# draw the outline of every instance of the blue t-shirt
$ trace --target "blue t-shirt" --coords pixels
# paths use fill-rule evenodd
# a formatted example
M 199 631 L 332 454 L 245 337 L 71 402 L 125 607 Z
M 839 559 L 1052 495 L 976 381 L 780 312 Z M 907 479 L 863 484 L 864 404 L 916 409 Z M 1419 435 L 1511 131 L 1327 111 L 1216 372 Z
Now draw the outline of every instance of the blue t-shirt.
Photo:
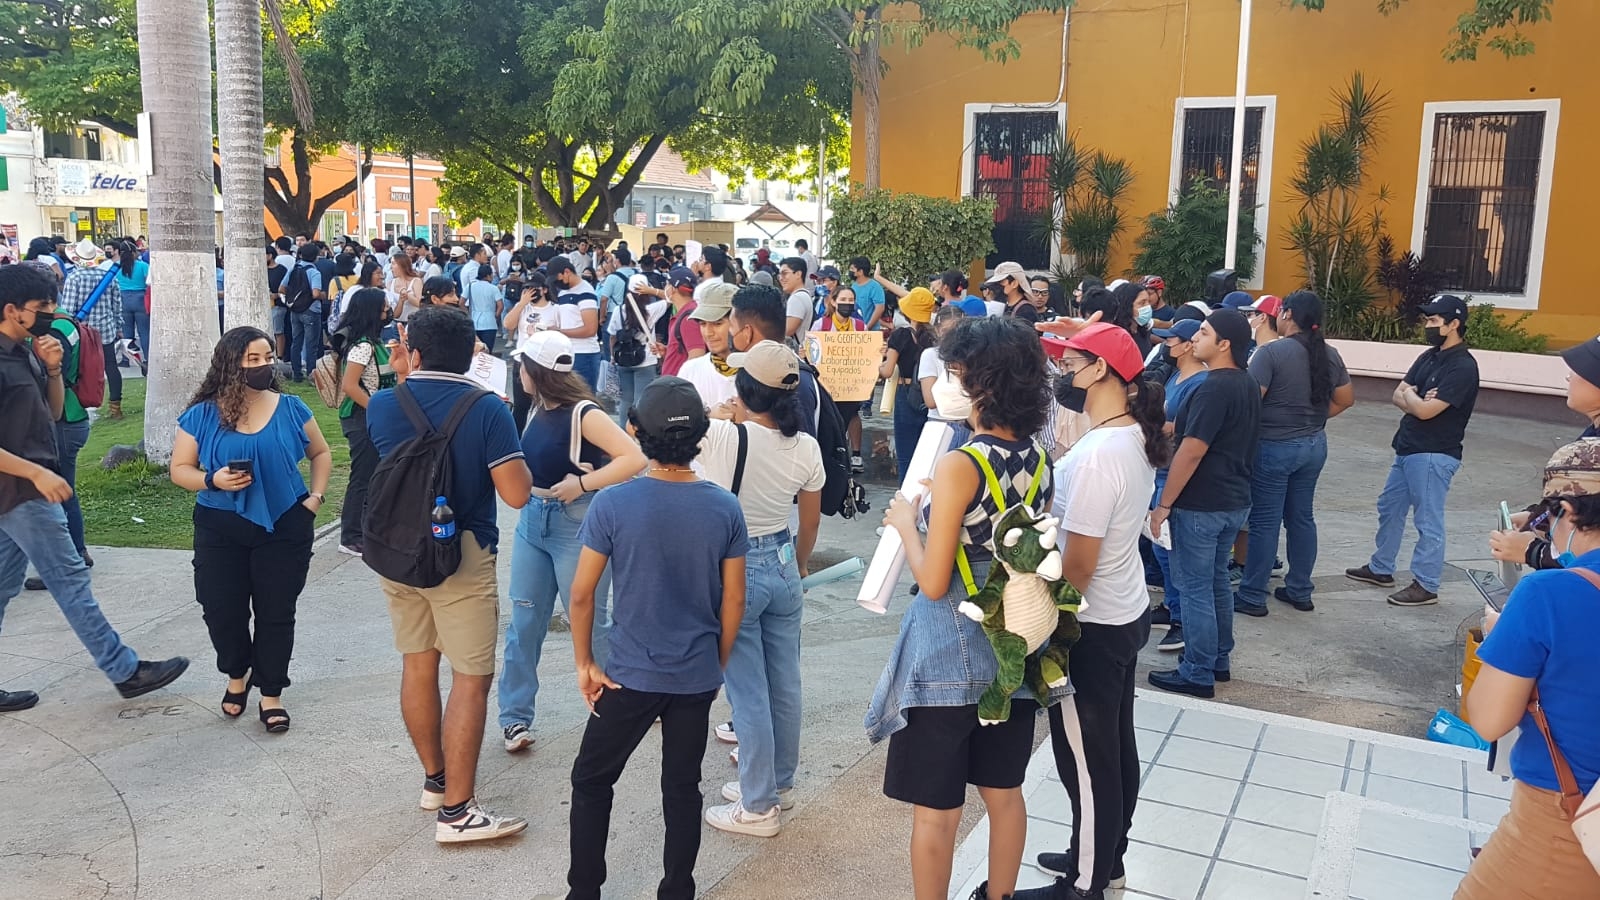
M 474 331 L 497 331 L 496 305 L 502 300 L 502 293 L 493 283 L 481 280 L 470 283 L 465 296 L 473 322 Z
M 1478 651 L 1481 661 L 1513 676 L 1535 679 L 1552 733 L 1584 794 L 1592 790 L 1600 776 L 1600 685 L 1596 681 L 1591 637 L 1600 629 L 1600 592 L 1579 575 L 1560 570 L 1543 570 L 1526 573 L 1513 590 L 1498 621 Z M 1512 772 L 1517 779 L 1537 788 L 1560 790 L 1549 751 L 1530 715 L 1524 713 L 1521 723 L 1522 732 L 1511 753 Z M 1573 567 L 1600 570 L 1600 549 L 1580 556 Z
M 987 316 L 988 312 L 987 307 L 982 298 L 967 293 L 959 300 L 952 304 L 961 309 L 967 318 L 981 318 Z
M 1165 385 L 1165 414 L 1168 421 L 1175 421 L 1179 411 L 1192 393 L 1207 379 L 1208 370 L 1203 370 L 1187 377 L 1180 382 L 1176 370 Z
M 719 647 L 723 585 L 720 566 L 725 559 L 745 557 L 750 549 L 743 514 L 736 497 L 712 481 L 672 482 L 643 476 L 602 490 L 593 498 L 578 537 L 585 546 L 609 557 L 612 573 L 613 623 L 608 646 L 607 675 L 630 690 L 677 694 L 693 694 L 716 690 L 722 683 Z M 683 528 L 686 516 L 692 517 L 694 528 Z
M 875 309 L 884 305 L 886 301 L 883 287 L 874 280 L 870 280 L 865 283 L 851 285 L 856 297 L 856 307 L 857 315 L 865 322 L 870 321 Z M 877 327 L 882 328 L 881 320 Z
M 490 470 L 523 456 L 512 418 L 502 401 L 486 391 L 467 414 L 451 442 L 454 495 L 447 498 L 459 530 L 471 530 L 482 548 L 492 550 L 498 545 L 497 500 Z M 433 427 L 441 428 L 461 394 L 481 388 L 465 376 L 433 371 L 417 371 L 404 381 Z M 416 436 L 416 432 L 390 387 L 371 396 L 367 409 L 367 425 L 370 437 L 381 458 L 401 443 Z
M 181 414 L 178 421 L 180 428 L 197 440 L 199 465 L 205 472 L 214 472 L 226 467 L 230 460 L 248 459 L 253 461 L 253 482 L 242 491 L 202 490 L 197 494 L 197 503 L 208 508 L 231 511 L 272 533 L 276 521 L 308 492 L 299 467 L 309 442 L 303 427 L 313 417 L 310 409 L 298 397 L 282 393 L 272 416 L 264 428 L 253 434 L 243 434 L 225 426 L 215 403 L 207 401 L 190 407 Z
M 143 260 L 136 260 L 132 268 L 132 275 L 124 274 L 122 268 L 118 265 L 116 280 L 122 294 L 138 293 L 142 294 L 148 290 L 149 264 Z

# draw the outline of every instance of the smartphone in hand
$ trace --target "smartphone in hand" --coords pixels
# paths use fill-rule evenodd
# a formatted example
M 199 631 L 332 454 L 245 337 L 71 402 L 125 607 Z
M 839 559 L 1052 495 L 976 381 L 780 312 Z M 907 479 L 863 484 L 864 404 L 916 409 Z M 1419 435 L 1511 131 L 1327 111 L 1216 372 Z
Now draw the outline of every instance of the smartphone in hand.
M 247 475 L 253 478 L 253 460 L 249 459 L 230 460 L 227 464 L 227 468 L 233 472 Z

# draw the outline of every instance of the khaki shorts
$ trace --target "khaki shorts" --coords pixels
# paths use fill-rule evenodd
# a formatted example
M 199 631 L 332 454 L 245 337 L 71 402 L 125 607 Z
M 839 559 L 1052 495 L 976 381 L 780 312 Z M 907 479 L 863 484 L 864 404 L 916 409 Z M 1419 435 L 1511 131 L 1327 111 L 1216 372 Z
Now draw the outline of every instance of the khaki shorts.
M 471 531 L 461 534 L 462 559 L 458 570 L 437 587 L 424 589 L 409 586 L 379 577 L 388 602 L 397 650 L 404 655 L 438 649 L 449 662 L 454 671 L 469 675 L 488 676 L 495 674 L 495 654 L 499 631 L 498 592 L 495 554 L 483 548 Z
M 1454 900 L 1592 900 L 1600 896 L 1600 873 L 1589 863 L 1559 803 L 1558 793 L 1515 781 L 1509 809 L 1457 888 Z M 1538 734 L 1525 731 L 1520 739 L 1541 742 Z

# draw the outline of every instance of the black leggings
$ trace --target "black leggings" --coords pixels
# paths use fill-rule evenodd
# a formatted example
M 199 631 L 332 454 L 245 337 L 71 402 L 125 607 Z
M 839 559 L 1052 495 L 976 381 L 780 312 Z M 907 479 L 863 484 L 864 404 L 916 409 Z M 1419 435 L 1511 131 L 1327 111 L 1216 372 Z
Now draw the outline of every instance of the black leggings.
M 120 370 L 116 363 L 116 356 L 115 343 L 103 344 L 104 362 L 109 393 L 108 398 L 109 402 L 120 403 L 122 398 L 123 379 Z

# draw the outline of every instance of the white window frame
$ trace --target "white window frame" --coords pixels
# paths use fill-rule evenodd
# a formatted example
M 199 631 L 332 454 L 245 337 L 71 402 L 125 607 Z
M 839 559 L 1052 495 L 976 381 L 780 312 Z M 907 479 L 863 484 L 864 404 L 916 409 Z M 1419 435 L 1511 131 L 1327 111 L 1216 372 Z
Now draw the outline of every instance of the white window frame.
M 1240 281 L 1240 287 L 1261 290 L 1265 282 L 1270 214 L 1273 197 L 1272 175 L 1275 141 L 1276 95 L 1246 95 L 1246 109 L 1259 108 L 1263 109 L 1260 154 L 1257 176 L 1256 244 L 1255 251 L 1256 262 L 1253 277 Z M 1207 97 L 1178 97 L 1175 103 L 1171 156 L 1169 168 L 1169 207 L 1178 201 L 1181 189 L 1181 170 L 1186 110 L 1193 109 L 1235 108 L 1236 98 L 1232 96 L 1211 96 Z
M 1423 256 L 1435 124 L 1439 114 L 1485 114 L 1527 112 L 1545 112 L 1539 168 L 1539 183 L 1536 190 L 1533 226 L 1530 238 L 1527 285 L 1523 294 L 1472 294 L 1473 301 L 1489 302 L 1500 308 L 1537 311 L 1541 286 L 1560 112 L 1560 99 L 1535 100 L 1495 100 L 1431 102 L 1423 104 L 1420 145 L 1411 241 L 1411 250 Z
M 378 228 L 379 236 L 388 239 L 388 226 L 393 225 L 397 226 L 396 236 L 410 233 L 409 213 L 405 210 L 381 209 L 379 213 Z M 397 221 L 390 217 L 398 217 Z
M 329 228 L 330 223 L 336 220 L 340 223 L 339 228 L 334 232 L 334 237 L 349 234 L 348 229 L 349 214 L 344 210 L 340 209 L 330 209 L 325 211 L 321 225 L 319 229 L 322 233 L 323 240 L 330 243 Z
M 1014 112 L 1055 112 L 1060 134 L 1066 136 L 1067 102 L 1020 103 L 1008 102 L 964 103 L 962 151 L 960 173 L 960 198 L 973 196 L 974 153 L 976 118 L 979 114 Z M 1050 241 L 1050 264 L 1052 270 L 1060 266 L 1063 258 L 1060 241 Z

